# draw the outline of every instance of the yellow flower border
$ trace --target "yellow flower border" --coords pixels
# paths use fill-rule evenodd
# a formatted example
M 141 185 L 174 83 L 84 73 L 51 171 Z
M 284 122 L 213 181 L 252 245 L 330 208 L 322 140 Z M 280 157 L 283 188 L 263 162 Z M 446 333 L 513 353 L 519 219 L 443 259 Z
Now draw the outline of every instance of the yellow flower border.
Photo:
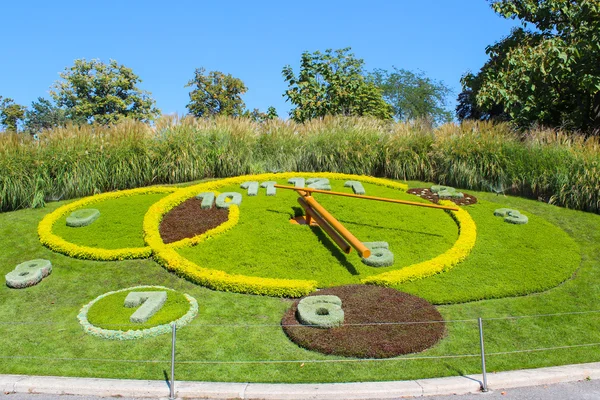
M 107 249 L 89 247 L 72 243 L 53 233 L 52 230 L 55 223 L 62 217 L 82 207 L 110 199 L 146 194 L 172 193 L 180 189 L 173 187 L 146 187 L 105 193 L 84 198 L 65 205 L 58 208 L 52 212 L 46 215 L 38 225 L 38 235 L 41 243 L 52 250 L 75 258 L 105 261 L 144 258 L 149 258 L 152 254 L 152 250 L 149 246 L 135 248 Z
M 229 220 L 221 225 L 196 237 L 169 244 L 163 242 L 158 229 L 163 216 L 173 208 L 200 192 L 214 192 L 223 186 L 240 184 L 247 181 L 281 180 L 296 177 L 316 178 L 320 177 L 336 180 L 356 180 L 406 191 L 408 187 L 406 184 L 369 176 L 334 173 L 295 172 L 291 173 L 274 173 L 240 176 L 203 183 L 185 188 L 161 200 L 150 207 L 144 219 L 144 233 L 146 242 L 154 251 L 154 258 L 167 269 L 198 284 L 217 290 L 274 296 L 301 297 L 317 289 L 317 282 L 313 280 L 279 279 L 254 277 L 227 273 L 223 271 L 204 268 L 194 263 L 177 253 L 176 249 L 195 245 L 227 230 L 232 228 L 239 220 L 239 208 L 235 206 L 230 207 Z
M 396 270 L 368 277 L 361 280 L 361 283 L 378 285 L 383 286 L 390 286 L 431 276 L 448 270 L 464 260 L 470 253 L 474 246 L 476 241 L 476 225 L 469 213 L 458 206 L 458 211 L 448 211 L 459 226 L 459 238 L 451 248 L 444 253 L 430 260 L 415 264 Z M 447 200 L 443 200 L 439 203 L 443 205 L 455 206 L 455 204 Z

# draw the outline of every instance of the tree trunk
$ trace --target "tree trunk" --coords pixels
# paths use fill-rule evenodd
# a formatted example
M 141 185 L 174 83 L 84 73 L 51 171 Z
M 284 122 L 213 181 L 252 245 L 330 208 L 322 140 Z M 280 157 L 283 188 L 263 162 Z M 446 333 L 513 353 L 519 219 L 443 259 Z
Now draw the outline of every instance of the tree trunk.
M 590 131 L 591 135 L 596 136 L 600 136 L 600 91 L 595 93 L 593 98 L 590 119 Z

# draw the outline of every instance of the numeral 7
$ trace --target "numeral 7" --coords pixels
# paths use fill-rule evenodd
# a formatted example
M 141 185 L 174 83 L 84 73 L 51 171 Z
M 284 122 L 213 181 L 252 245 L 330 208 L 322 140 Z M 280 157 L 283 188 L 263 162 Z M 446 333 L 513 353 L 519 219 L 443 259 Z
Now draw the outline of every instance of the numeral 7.
M 153 291 L 149 292 L 130 292 L 125 299 L 124 306 L 130 308 L 141 306 L 130 316 L 130 322 L 135 323 L 144 323 L 160 310 L 163 306 L 167 299 L 167 293 L 164 291 Z

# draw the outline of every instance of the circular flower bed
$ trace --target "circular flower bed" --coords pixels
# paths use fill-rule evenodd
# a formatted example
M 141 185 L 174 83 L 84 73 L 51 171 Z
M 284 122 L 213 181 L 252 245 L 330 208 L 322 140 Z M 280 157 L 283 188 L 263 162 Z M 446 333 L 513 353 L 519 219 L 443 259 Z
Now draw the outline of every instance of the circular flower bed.
M 296 301 L 283 317 L 281 322 L 284 331 L 293 342 L 304 348 L 322 353 L 361 358 L 384 358 L 422 351 L 434 345 L 444 336 L 445 326 L 442 317 L 433 305 L 421 298 L 389 288 L 360 285 L 347 285 L 318 291 L 313 296 L 333 295 L 341 298 L 344 321 L 340 327 L 325 329 L 314 326 L 301 325 L 297 317 L 298 305 L 300 301 Z
M 208 182 L 184 188 L 154 204 L 147 213 L 144 220 L 145 240 L 152 249 L 156 260 L 168 269 L 196 283 L 218 290 L 267 295 L 274 296 L 301 297 L 317 289 L 317 281 L 306 279 L 267 278 L 229 273 L 219 270 L 203 267 L 179 254 L 176 249 L 194 245 L 233 228 L 239 221 L 240 206 L 231 207 L 228 221 L 200 235 L 168 244 L 161 237 L 160 228 L 163 218 L 173 209 L 199 193 L 216 191 L 228 185 L 240 185 L 250 181 L 260 182 L 277 179 L 281 180 L 301 177 L 314 178 L 324 178 L 334 180 L 354 180 L 406 191 L 406 185 L 389 180 L 365 176 L 333 173 L 314 173 L 303 172 L 299 173 L 266 174 L 243 176 Z M 364 278 L 361 283 L 374 284 L 388 286 L 433 275 L 448 270 L 467 257 L 475 242 L 476 231 L 474 223 L 466 211 L 460 210 L 450 212 L 453 218 L 459 226 L 460 231 L 458 239 L 454 246 L 442 254 L 428 261 L 417 263 L 401 269 Z
M 203 262 L 197 262 L 180 254 L 178 250 L 194 246 L 231 229 L 239 222 L 242 206 L 232 205 L 227 210 L 204 210 L 199 204 L 198 194 L 207 193 L 218 196 L 217 190 L 250 182 L 260 182 L 267 185 L 266 195 L 277 180 L 307 179 L 306 183 L 316 184 L 330 180 L 363 183 L 403 191 L 407 189 L 405 184 L 373 177 L 333 173 L 294 173 L 249 175 L 207 182 L 184 188 L 145 188 L 101 194 L 76 201 L 59 208 L 46 216 L 38 226 L 38 232 L 42 243 L 53 250 L 78 258 L 101 260 L 118 260 L 153 256 L 161 265 L 193 282 L 218 290 L 286 297 L 301 297 L 323 286 L 330 286 L 336 282 L 314 280 L 314 274 L 297 275 L 293 277 L 283 274 L 269 276 L 270 270 L 263 274 L 241 273 L 231 268 L 239 261 L 239 257 L 222 266 L 209 264 L 205 267 Z M 108 199 L 145 194 L 174 192 L 150 206 L 144 218 L 143 228 L 145 247 L 114 249 L 95 248 L 71 243 L 52 232 L 52 226 L 63 216 L 82 207 Z M 423 278 L 446 271 L 466 258 L 475 244 L 476 231 L 474 222 L 463 209 L 449 212 L 459 228 L 458 239 L 451 248 L 432 258 L 424 257 L 422 261 L 381 271 L 378 275 L 366 270 L 358 281 L 362 283 L 389 286 Z M 369 214 L 365 214 L 361 226 L 370 226 Z M 192 210 L 198 218 L 186 217 Z M 184 226 L 184 222 L 193 222 L 192 226 Z M 286 242 L 281 242 L 278 248 L 284 248 Z M 265 233 L 277 232 L 276 228 Z M 246 223 L 239 229 L 248 228 Z M 332 255 L 339 258 L 333 249 Z M 228 243 L 223 252 L 230 248 Z M 392 267 L 389 262 L 383 266 Z M 381 215 L 372 215 L 375 219 Z M 331 259 L 329 255 L 320 255 Z M 240 193 L 231 192 L 241 197 Z M 215 215 L 220 211 L 222 215 Z
M 177 319 L 169 322 L 142 329 L 130 329 L 126 330 L 108 329 L 97 326 L 91 323 L 88 318 L 88 314 L 91 308 L 99 302 L 108 297 L 119 293 L 137 291 L 141 289 L 155 290 L 162 290 L 176 293 L 174 290 L 160 286 L 137 286 L 106 293 L 98 297 L 87 304 L 81 309 L 77 317 L 85 332 L 95 336 L 107 339 L 120 340 L 128 340 L 152 337 L 167 333 L 172 330 L 172 324 L 176 324 L 177 329 L 186 325 L 198 314 L 198 303 L 194 298 L 186 294 L 183 295 L 189 303 L 189 309 L 184 315 Z
M 412 194 L 435 203 L 439 203 L 440 198 L 438 193 L 432 191 L 428 188 L 414 188 L 407 190 L 407 193 Z M 477 198 L 471 194 L 463 193 L 464 196 L 459 198 L 453 198 L 447 199 L 460 206 L 466 206 L 478 203 L 477 202 Z
M 83 207 L 109 199 L 147 194 L 165 194 L 175 192 L 178 188 L 170 187 L 146 187 L 142 188 L 105 193 L 84 198 L 65 205 L 46 215 L 38 225 L 38 234 L 42 244 L 54 251 L 76 258 L 96 260 L 117 260 L 141 258 L 148 258 L 152 254 L 152 250 L 149 246 L 133 248 L 111 249 L 106 249 L 84 246 L 69 242 L 56 234 L 52 230 L 54 225 L 60 218 L 77 210 Z

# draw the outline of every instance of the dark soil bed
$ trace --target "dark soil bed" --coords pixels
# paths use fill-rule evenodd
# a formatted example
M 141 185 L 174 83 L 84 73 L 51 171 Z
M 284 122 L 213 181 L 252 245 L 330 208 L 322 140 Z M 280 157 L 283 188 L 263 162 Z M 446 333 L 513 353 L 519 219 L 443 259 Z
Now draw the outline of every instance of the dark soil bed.
M 195 198 L 191 198 L 182 203 L 167 213 L 163 218 L 160 225 L 159 230 L 164 243 L 171 243 L 186 238 L 194 237 L 220 225 L 228 219 L 228 209 L 219 209 L 213 206 L 211 209 L 201 209 L 201 201 Z
M 348 285 L 321 290 L 310 295 L 335 295 L 341 299 L 344 313 L 344 324 L 339 327 L 327 329 L 300 325 L 296 317 L 297 306 L 300 300 L 297 300 L 282 318 L 282 327 L 290 339 L 301 347 L 323 353 L 362 358 L 384 358 L 422 351 L 434 345 L 444 336 L 445 326 L 442 317 L 433 305 L 421 298 L 389 288 L 367 285 Z
M 415 195 L 433 202 L 434 203 L 439 203 L 439 196 L 427 188 L 416 188 L 407 190 L 407 193 Z M 459 206 L 465 206 L 477 203 L 477 198 L 470 194 L 463 192 L 464 196 L 463 198 L 451 199 L 447 199 Z

